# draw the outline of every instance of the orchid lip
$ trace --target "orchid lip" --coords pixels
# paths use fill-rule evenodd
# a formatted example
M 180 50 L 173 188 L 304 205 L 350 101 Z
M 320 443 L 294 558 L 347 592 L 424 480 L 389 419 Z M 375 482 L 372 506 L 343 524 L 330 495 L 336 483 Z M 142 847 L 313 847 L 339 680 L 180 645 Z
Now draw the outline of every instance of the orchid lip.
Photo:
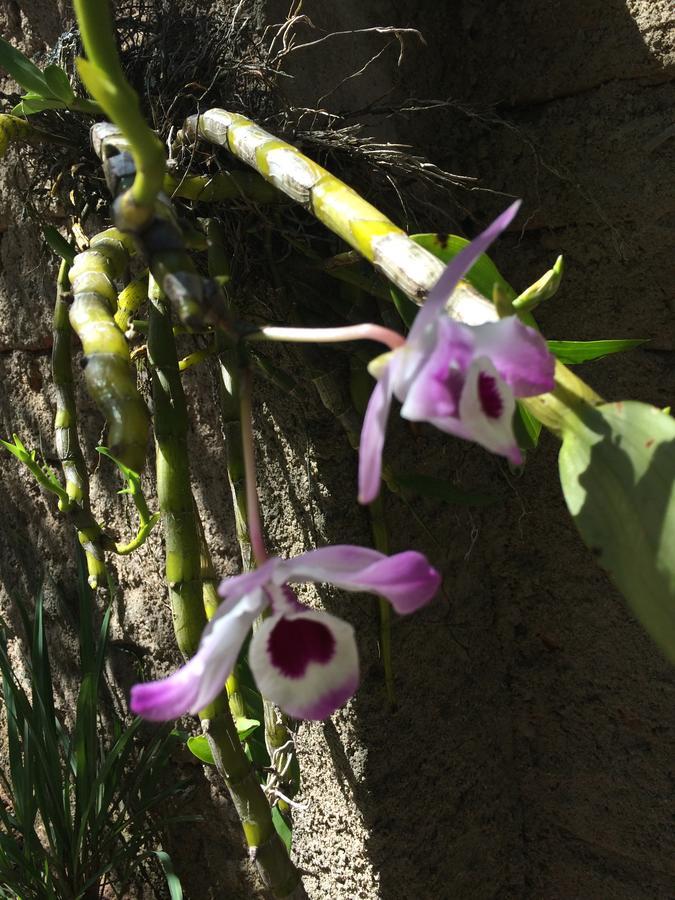
M 219 590 L 224 599 L 203 633 L 197 653 L 188 663 L 166 679 L 133 686 L 132 709 L 145 718 L 159 722 L 202 710 L 220 694 L 256 617 L 269 605 L 271 613 L 254 632 L 249 649 L 249 664 L 261 693 L 289 714 L 312 719 L 325 718 L 354 693 L 358 684 L 359 663 L 353 626 L 327 612 L 312 610 L 300 602 L 288 582 L 325 582 L 352 592 L 367 592 L 385 597 L 400 613 L 409 613 L 432 600 L 441 578 L 422 554 L 412 551 L 387 556 L 370 548 L 347 545 L 316 549 L 290 559 L 269 559 L 258 570 L 225 580 Z

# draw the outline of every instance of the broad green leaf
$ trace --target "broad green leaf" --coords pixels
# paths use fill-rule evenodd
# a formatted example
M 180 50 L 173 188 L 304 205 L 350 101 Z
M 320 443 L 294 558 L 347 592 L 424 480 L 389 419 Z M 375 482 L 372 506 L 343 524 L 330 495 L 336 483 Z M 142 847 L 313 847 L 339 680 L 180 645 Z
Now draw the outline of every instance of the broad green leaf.
M 396 473 L 394 479 L 397 485 L 402 489 L 424 497 L 428 497 L 461 506 L 485 506 L 499 502 L 500 498 L 496 495 L 463 490 L 442 479 L 427 475 Z
M 30 99 L 23 98 L 12 110 L 12 115 L 22 116 L 27 116 L 41 112 L 50 109 L 64 109 L 68 107 L 61 100 L 48 98 L 44 99 Z
M 22 53 L 0 37 L 0 67 L 4 68 L 18 84 L 26 90 L 34 92 L 41 96 L 49 96 L 50 91 L 46 81 L 40 69 L 36 66 Z
M 288 852 L 290 853 L 292 844 L 292 832 L 289 825 L 276 805 L 272 809 L 272 821 L 277 832 L 285 845 Z
M 243 717 L 237 717 L 235 720 L 235 724 L 239 738 L 243 742 L 247 740 L 250 736 L 260 725 L 260 721 Z
M 588 408 L 579 416 L 570 415 L 563 433 L 563 442 L 559 460 L 560 478 L 566 502 L 583 539 L 622 592 L 637 618 L 670 660 L 675 662 L 675 495 L 675 419 L 655 407 L 633 401 Z
M 51 94 L 53 96 L 67 104 L 70 104 L 75 99 L 75 95 L 71 86 L 66 72 L 58 66 L 54 65 L 49 65 L 44 70 L 43 75 Z
M 163 870 L 167 883 L 171 900 L 183 900 L 183 893 L 180 880 L 175 872 L 173 864 L 169 854 L 164 851 L 154 850 L 152 852 L 158 859 Z
M 565 365 L 571 365 L 603 358 L 608 355 L 633 349 L 647 342 L 645 339 L 619 339 L 615 340 L 581 341 L 548 341 L 548 346 L 551 352 Z
M 215 761 L 206 736 L 200 735 L 188 738 L 187 742 L 187 746 L 191 753 L 202 762 L 209 765 L 215 765 Z

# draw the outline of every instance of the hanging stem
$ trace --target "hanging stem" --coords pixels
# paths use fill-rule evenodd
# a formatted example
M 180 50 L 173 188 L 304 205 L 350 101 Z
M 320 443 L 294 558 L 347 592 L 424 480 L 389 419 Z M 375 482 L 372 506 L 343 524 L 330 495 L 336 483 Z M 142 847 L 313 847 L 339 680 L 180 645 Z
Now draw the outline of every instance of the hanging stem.
M 69 310 L 71 297 L 68 273 L 73 258 L 62 260 L 58 276 L 53 322 L 52 375 L 56 396 L 56 412 L 54 425 L 56 452 L 61 462 L 68 498 L 86 513 L 90 513 L 89 481 L 77 431 L 77 414 L 73 386 L 71 342 L 72 332 L 69 321 Z M 100 585 L 106 583 L 106 570 L 104 558 L 104 544 L 102 531 L 93 518 L 88 528 L 77 532 L 79 541 L 85 550 L 89 584 L 94 591 Z
M 252 384 L 252 376 L 249 369 L 245 369 L 240 374 L 241 435 L 245 473 L 247 519 L 250 538 L 254 556 L 258 566 L 263 565 L 268 558 L 264 540 L 257 490 L 254 438 L 252 427 L 252 408 L 251 404 Z
M 252 566 L 251 552 L 252 546 L 248 522 L 247 489 L 252 482 L 255 492 L 255 506 L 258 507 L 257 488 L 254 463 L 252 477 L 247 477 L 242 426 L 243 421 L 249 421 L 249 434 L 250 458 L 254 460 L 253 441 L 251 427 L 250 398 L 246 420 L 241 413 L 241 372 L 246 369 L 247 354 L 242 346 L 234 347 L 223 340 L 222 335 L 216 335 L 216 345 L 219 350 L 218 388 L 225 440 L 228 477 L 232 494 L 236 528 L 242 561 L 242 572 L 249 572 Z M 269 700 L 262 695 L 265 742 L 273 771 L 269 773 L 265 787 L 272 803 L 276 802 L 282 812 L 289 813 L 290 809 L 286 801 L 279 796 L 277 785 L 292 796 L 299 790 L 300 777 L 294 739 L 288 724 L 288 718 Z M 209 267 L 210 277 L 224 285 L 229 279 L 229 260 L 224 250 L 222 229 L 216 220 L 206 220 Z M 227 691 L 234 718 L 246 715 L 236 669 L 227 681 Z M 261 554 L 267 557 L 261 526 Z M 254 628 L 259 627 L 264 618 L 265 613 L 256 620 Z
M 201 546 L 200 531 L 190 484 L 187 438 L 188 421 L 185 399 L 180 380 L 176 347 L 168 308 L 156 284 L 151 281 L 148 357 L 153 368 L 152 377 L 157 455 L 157 479 L 160 510 L 165 531 L 167 577 L 177 640 L 181 652 L 186 658 L 195 654 L 206 620 L 202 577 L 208 575 L 208 561 Z M 200 712 L 203 730 L 209 741 L 216 765 L 225 782 L 241 820 L 246 839 L 262 880 L 275 897 L 299 899 L 305 896 L 300 877 L 273 825 L 269 804 L 241 745 L 226 697 L 223 692 L 207 709 Z
M 147 409 L 136 388 L 127 341 L 113 319 L 118 296 L 113 283 L 128 262 L 129 252 L 126 239 L 114 228 L 93 237 L 89 249 L 77 255 L 69 272 L 74 299 L 69 312 L 70 323 L 82 343 L 84 355 L 84 372 L 87 389 L 109 424 L 109 442 L 111 453 L 136 472 L 142 471 L 146 454 L 149 422 Z

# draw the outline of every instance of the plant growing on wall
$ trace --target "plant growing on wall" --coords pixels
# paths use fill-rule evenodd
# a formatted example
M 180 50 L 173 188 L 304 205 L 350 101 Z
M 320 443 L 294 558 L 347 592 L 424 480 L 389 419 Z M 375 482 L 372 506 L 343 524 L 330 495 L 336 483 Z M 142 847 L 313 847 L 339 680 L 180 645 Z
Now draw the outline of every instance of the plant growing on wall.
M 58 501 L 85 550 L 92 589 L 104 582 L 109 555 L 135 552 L 160 520 L 166 549 L 165 570 L 176 638 L 185 665 L 167 679 L 135 685 L 130 709 L 149 720 L 170 720 L 188 713 L 200 716 L 203 733 L 189 742 L 195 755 L 216 767 L 227 785 L 262 880 L 276 897 L 303 897 L 301 878 L 289 855 L 289 815 L 299 778 L 288 717 L 323 719 L 351 697 L 359 683 L 359 663 L 352 626 L 302 603 L 290 585 L 314 581 L 380 597 L 384 659 L 389 691 L 393 682 L 387 650 L 390 609 L 408 615 L 433 600 L 442 579 L 432 564 L 414 548 L 390 555 L 379 491 L 442 491 L 443 481 L 400 472 L 385 446 L 387 420 L 397 400 L 403 420 L 425 423 L 521 465 L 545 427 L 560 440 L 559 473 L 564 497 L 580 533 L 661 649 L 675 659 L 675 568 L 668 551 L 675 528 L 673 485 L 675 423 L 668 412 L 632 400 L 606 402 L 566 366 L 635 346 L 631 341 L 546 342 L 531 314 L 555 293 L 563 275 L 562 259 L 520 295 L 505 280 L 485 253 L 519 213 L 514 203 L 471 243 L 457 236 L 409 235 L 326 169 L 239 112 L 216 108 L 192 114 L 171 135 L 171 152 L 208 145 L 222 149 L 257 173 L 170 175 L 163 144 L 146 122 L 119 61 L 108 3 L 74 0 L 85 57 L 78 59 L 79 77 L 93 100 L 78 99 L 66 75 L 52 65 L 42 71 L 6 44 L 0 45 L 0 61 L 28 92 L 14 110 L 0 118 L 0 151 L 11 141 L 38 143 L 53 137 L 31 117 L 47 109 L 107 118 L 92 125 L 91 139 L 112 198 L 111 226 L 74 247 L 53 229 L 46 237 L 63 260 L 57 282 L 52 375 L 57 392 L 55 441 L 63 472 L 62 480 L 16 437 L 4 445 Z M 322 397 L 360 455 L 353 499 L 369 507 L 375 548 L 346 545 L 310 549 L 290 559 L 269 558 L 259 509 L 252 416 L 253 369 L 284 386 L 290 382 L 259 354 L 265 341 L 347 345 L 354 376 L 351 393 L 332 389 L 322 374 Z M 336 322 L 260 322 L 237 311 L 229 293 L 229 259 L 219 220 L 181 217 L 164 190 L 206 202 L 243 193 L 262 205 L 286 195 L 375 267 L 376 277 L 366 276 L 354 259 L 324 259 L 299 239 L 295 248 L 316 266 L 375 298 L 390 300 L 396 328 L 345 311 Z M 180 372 L 208 360 L 216 362 L 242 574 L 218 582 L 193 496 L 187 440 L 189 413 Z M 98 449 L 115 464 L 139 514 L 138 532 L 126 543 L 114 542 L 90 511 L 87 469 L 78 442 L 71 356 L 71 332 L 81 341 L 86 389 L 107 422 L 107 447 Z M 151 513 L 141 487 L 149 436 L 155 439 L 158 513 Z M 138 388 L 134 361 L 145 355 L 152 380 L 152 415 Z M 200 347 L 180 360 L 176 334 L 200 335 Z M 145 345 L 130 351 L 129 340 L 141 334 Z M 126 276 L 131 261 L 141 273 L 134 280 Z

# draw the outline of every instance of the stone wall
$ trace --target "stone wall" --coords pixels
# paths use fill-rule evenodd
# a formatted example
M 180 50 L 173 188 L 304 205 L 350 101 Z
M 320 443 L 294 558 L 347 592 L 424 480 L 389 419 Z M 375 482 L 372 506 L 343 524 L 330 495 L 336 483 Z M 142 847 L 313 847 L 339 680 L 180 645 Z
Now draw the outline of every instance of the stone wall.
M 412 433 L 397 422 L 386 447 L 390 460 L 448 478 L 463 488 L 497 492 L 501 502 L 481 510 L 387 497 L 393 551 L 413 546 L 425 551 L 445 572 L 444 595 L 426 611 L 392 626 L 398 709 L 388 712 L 377 648 L 377 613 L 373 603 L 320 590 L 312 597 L 349 618 L 358 628 L 363 672 L 362 690 L 328 723 L 299 725 L 304 809 L 296 814 L 295 851 L 311 897 L 334 900 L 492 898 L 653 900 L 672 896 L 673 676 L 579 539 L 562 503 L 556 469 L 557 443 L 548 435 L 518 479 L 496 458 L 423 428 Z M 330 4 L 307 0 L 302 7 L 317 28 L 342 31 L 387 24 L 419 28 L 427 45 L 407 37 L 400 67 L 396 40 L 360 79 L 349 80 L 320 104 L 333 112 L 397 104 L 408 97 L 450 101 L 441 109 L 385 117 L 362 114 L 373 134 L 413 144 L 446 169 L 477 178 L 474 189 L 456 193 L 448 211 L 431 212 L 427 229 L 475 231 L 513 195 L 525 198 L 526 223 L 501 241 L 495 259 L 515 287 L 529 285 L 562 251 L 567 265 L 564 287 L 538 318 L 548 338 L 649 337 L 647 349 L 585 366 L 581 373 L 608 399 L 633 398 L 665 406 L 673 403 L 673 127 L 675 31 L 669 0 L 558 0 L 554 3 L 466 0 L 453 4 L 376 0 Z M 257 422 L 267 521 L 272 547 L 285 555 L 330 541 L 368 542 L 369 520 L 354 504 L 355 460 L 342 433 L 311 394 L 293 403 L 261 384 Z M 0 204 L 0 364 L 3 370 L 0 428 L 51 448 L 52 401 L 48 355 L 53 275 L 35 228 L 23 215 L 24 187 L 5 163 Z M 30 590 L 42 570 L 67 586 L 62 565 L 73 540 L 47 502 L 8 460 L 1 469 L 0 593 L 3 616 L 16 625 L 9 599 L 15 591 Z M 174 838 L 172 850 L 190 898 L 257 896 L 251 883 L 240 884 L 244 856 L 230 809 L 216 785 L 203 781 L 196 799 L 208 822 Z M 167 673 L 177 662 L 161 576 L 161 545 L 157 534 L 140 553 L 117 567 L 124 600 L 116 609 L 115 638 L 147 649 L 156 673 Z M 237 568 L 219 432 L 207 373 L 185 378 L 193 402 L 196 493 L 221 572 Z M 288 58 L 290 102 L 308 108 L 383 47 L 386 36 L 339 36 Z M 34 54 L 53 42 L 62 28 L 61 7 L 45 0 L 0 9 L 2 31 Z M 117 496 L 111 476 L 101 467 L 94 479 L 96 512 L 128 535 L 134 516 Z M 62 646 L 72 651 L 73 639 L 56 604 L 50 622 Z M 87 447 L 97 444 L 101 425 L 83 397 Z M 120 645 L 112 652 L 123 686 L 134 676 Z M 289 4 L 268 2 L 268 21 L 280 21 Z

